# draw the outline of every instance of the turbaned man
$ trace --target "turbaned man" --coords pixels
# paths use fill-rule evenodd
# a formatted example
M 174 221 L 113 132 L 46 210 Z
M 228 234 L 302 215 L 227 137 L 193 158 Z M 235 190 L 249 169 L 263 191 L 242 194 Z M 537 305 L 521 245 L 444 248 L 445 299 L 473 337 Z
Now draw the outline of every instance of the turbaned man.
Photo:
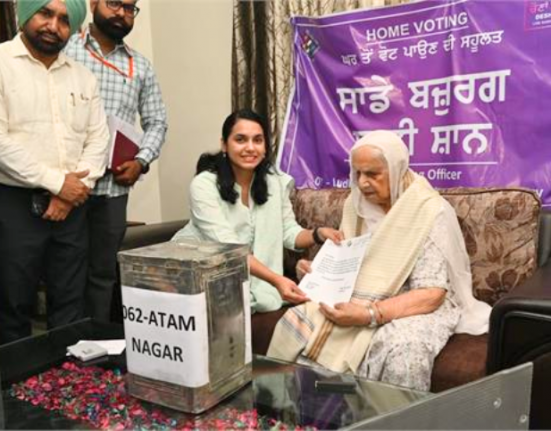
M 31 335 L 31 314 L 39 278 L 43 276 L 47 286 L 48 328 L 74 322 L 82 317 L 87 266 L 86 202 L 90 191 L 105 171 L 109 135 L 97 81 L 90 71 L 61 52 L 72 34 L 81 26 L 86 14 L 85 0 L 17 0 L 17 13 L 20 32 L 13 40 L 0 45 L 0 344 Z

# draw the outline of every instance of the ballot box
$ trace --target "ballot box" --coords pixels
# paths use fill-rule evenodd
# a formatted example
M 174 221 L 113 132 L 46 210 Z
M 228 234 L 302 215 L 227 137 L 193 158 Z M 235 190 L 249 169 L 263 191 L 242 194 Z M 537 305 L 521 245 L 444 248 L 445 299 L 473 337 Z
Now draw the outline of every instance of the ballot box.
M 128 375 L 127 384 L 129 393 L 135 397 L 190 413 L 199 413 L 213 406 L 249 382 L 252 368 L 248 256 L 248 247 L 244 245 L 182 241 L 164 243 L 119 253 Z

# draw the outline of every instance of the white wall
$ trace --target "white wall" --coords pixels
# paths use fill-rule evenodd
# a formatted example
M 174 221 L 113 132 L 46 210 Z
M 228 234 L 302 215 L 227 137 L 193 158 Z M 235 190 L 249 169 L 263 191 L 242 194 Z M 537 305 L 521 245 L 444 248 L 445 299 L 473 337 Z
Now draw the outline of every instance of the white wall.
M 169 111 L 169 127 L 168 138 L 159 163 L 160 171 L 161 209 L 163 221 L 174 220 L 189 217 L 188 199 L 190 182 L 194 174 L 197 159 L 202 152 L 218 149 L 221 125 L 231 108 L 231 94 L 232 0 L 151 0 L 151 26 L 155 65 Z
M 159 162 L 151 164 L 150 172 L 143 179 L 136 184 L 130 194 L 127 219 L 131 221 L 140 221 L 148 223 L 161 222 L 162 217 L 160 191 L 159 168 Z M 141 10 L 139 16 L 137 17 L 134 29 L 127 39 L 126 42 L 145 56 L 154 64 L 155 62 L 153 49 L 151 25 L 151 0 L 141 0 L 139 6 Z
M 231 109 L 231 93 L 232 0 L 139 0 L 139 6 L 141 10 L 132 33 L 127 39 L 128 43 L 151 60 L 160 82 L 169 117 L 169 132 L 159 160 L 153 164 L 151 170 L 131 193 L 127 219 L 150 223 L 180 219 L 189 217 L 188 198 L 190 181 L 193 176 L 197 159 L 202 152 L 218 149 L 221 125 Z

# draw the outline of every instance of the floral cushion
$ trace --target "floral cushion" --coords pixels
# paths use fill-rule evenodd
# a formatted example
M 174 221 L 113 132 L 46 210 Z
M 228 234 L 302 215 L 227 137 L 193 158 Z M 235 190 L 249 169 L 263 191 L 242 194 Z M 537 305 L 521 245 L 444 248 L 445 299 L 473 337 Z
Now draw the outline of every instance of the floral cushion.
M 499 298 L 531 276 L 537 265 L 538 222 L 541 205 L 536 193 L 527 189 L 515 188 L 453 188 L 440 190 L 441 195 L 455 208 L 464 237 L 471 262 L 474 295 L 479 299 L 493 305 Z M 349 189 L 332 189 L 318 190 L 304 189 L 295 191 L 291 197 L 298 223 L 307 228 L 326 226 L 339 227 L 344 201 L 349 193 Z M 288 254 L 286 260 L 286 272 L 292 271 L 299 256 L 295 254 Z M 311 260 L 320 247 L 312 247 L 302 256 Z

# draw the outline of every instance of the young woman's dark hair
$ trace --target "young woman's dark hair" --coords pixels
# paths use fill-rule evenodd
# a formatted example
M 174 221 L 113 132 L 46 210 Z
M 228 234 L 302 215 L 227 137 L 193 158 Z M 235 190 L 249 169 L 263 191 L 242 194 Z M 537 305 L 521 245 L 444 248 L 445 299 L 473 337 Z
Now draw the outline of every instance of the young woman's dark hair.
M 223 124 L 222 131 L 222 140 L 227 143 L 235 124 L 241 119 L 252 121 L 257 123 L 261 126 L 264 136 L 266 151 L 265 156 L 261 162 L 255 169 L 255 174 L 251 189 L 251 196 L 256 204 L 261 205 L 267 201 L 268 197 L 267 177 L 272 167 L 272 152 L 270 142 L 269 130 L 265 121 L 260 115 L 249 109 L 243 109 L 234 112 L 227 117 Z M 200 156 L 196 169 L 196 175 L 204 171 L 208 171 L 217 174 L 217 185 L 221 198 L 225 201 L 235 204 L 239 194 L 234 190 L 235 179 L 230 160 L 222 150 L 216 153 L 205 153 Z

